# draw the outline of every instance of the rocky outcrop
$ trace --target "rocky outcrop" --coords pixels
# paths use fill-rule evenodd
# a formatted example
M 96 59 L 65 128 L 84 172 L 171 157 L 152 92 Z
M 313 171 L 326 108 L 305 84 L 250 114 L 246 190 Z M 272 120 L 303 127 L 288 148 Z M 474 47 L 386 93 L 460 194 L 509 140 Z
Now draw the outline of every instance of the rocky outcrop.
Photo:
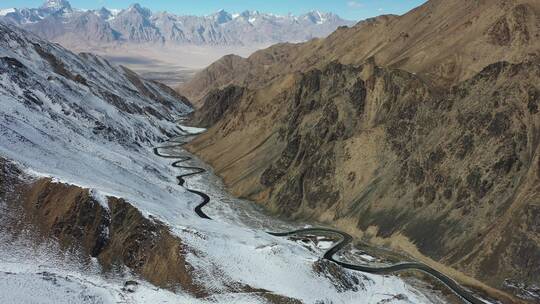
M 537 208 L 540 195 L 538 167 L 538 140 L 540 89 L 540 60 L 536 58 L 516 64 L 501 62 L 490 65 L 473 77 L 447 90 L 435 87 L 417 75 L 399 70 L 378 67 L 371 61 L 356 67 L 333 62 L 320 69 L 283 76 L 264 88 L 246 93 L 235 102 L 236 111 L 224 111 L 220 120 L 188 147 L 211 163 L 236 195 L 259 201 L 274 212 L 292 218 L 310 218 L 353 231 L 369 240 L 396 240 L 404 237 L 424 255 L 455 268 L 492 286 L 503 289 L 507 279 L 534 285 L 540 278 L 532 269 L 540 267 Z
M 204 287 L 194 283 L 190 273 L 192 269 L 186 262 L 184 256 L 188 249 L 182 244 L 181 240 L 171 234 L 166 226 L 158 222 L 147 219 L 134 207 L 121 199 L 109 198 L 107 206 L 103 206 L 94 199 L 86 189 L 52 182 L 48 179 L 43 179 L 31 184 L 22 196 L 25 211 L 31 223 L 39 227 L 44 236 L 57 239 L 65 249 L 81 248 L 88 256 L 96 257 L 107 270 L 121 269 L 124 265 L 156 286 L 173 289 L 180 288 L 199 296 L 204 295 Z
M 201 110 L 193 114 L 192 122 L 201 127 L 209 127 L 216 123 L 220 118 L 224 116 L 227 111 L 233 110 L 235 103 L 240 100 L 244 92 L 243 88 L 236 86 L 229 86 L 229 87 L 211 92 L 205 99 Z
M 179 238 L 171 234 L 168 228 L 160 222 L 146 218 L 133 206 L 121 199 L 109 198 L 106 206 L 97 201 L 87 189 L 55 182 L 48 179 L 33 180 L 28 178 L 14 164 L 0 158 L 0 199 L 7 201 L 7 210 L 20 210 L 16 212 L 7 212 L 18 218 L 11 226 L 10 234 L 16 234 L 30 226 L 36 230 L 41 240 L 56 240 L 66 252 L 81 251 L 84 257 L 96 257 L 106 271 L 120 270 L 125 266 L 154 285 L 173 290 L 179 288 L 196 296 L 206 296 L 205 287 L 194 282 L 191 273 L 194 269 L 184 260 L 188 249 Z
M 535 31 L 533 27 L 536 25 L 530 23 L 529 20 L 534 20 L 533 9 L 526 4 L 521 4 L 514 7 L 505 15 L 499 18 L 488 30 L 489 41 L 493 44 L 500 46 L 509 46 L 513 44 L 518 45 L 525 45 L 529 43 L 531 37 L 530 36 L 531 31 Z

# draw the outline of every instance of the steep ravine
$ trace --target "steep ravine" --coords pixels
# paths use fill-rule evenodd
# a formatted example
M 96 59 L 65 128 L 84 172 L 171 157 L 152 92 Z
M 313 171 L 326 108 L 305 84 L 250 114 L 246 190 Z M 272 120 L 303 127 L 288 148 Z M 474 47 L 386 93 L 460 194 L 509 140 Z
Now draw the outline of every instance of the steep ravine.
M 540 258 L 539 225 L 538 138 L 540 91 L 540 65 L 537 58 L 515 64 L 501 62 L 490 65 L 473 77 L 447 90 L 433 87 L 416 75 L 398 70 L 376 67 L 372 61 L 356 67 L 332 62 L 322 68 L 283 76 L 256 90 L 227 88 L 211 92 L 200 111 L 193 118 L 193 124 L 215 122 L 208 131 L 189 144 L 188 148 L 213 166 L 235 195 L 259 201 L 275 213 L 291 218 L 314 219 L 343 229 L 378 244 L 385 244 L 421 257 L 426 257 L 463 272 L 466 276 L 445 268 L 467 282 L 470 275 L 495 288 L 520 295 L 509 283 L 519 282 L 533 288 L 539 281 L 538 273 Z M 240 98 L 230 99 L 232 92 L 241 92 Z

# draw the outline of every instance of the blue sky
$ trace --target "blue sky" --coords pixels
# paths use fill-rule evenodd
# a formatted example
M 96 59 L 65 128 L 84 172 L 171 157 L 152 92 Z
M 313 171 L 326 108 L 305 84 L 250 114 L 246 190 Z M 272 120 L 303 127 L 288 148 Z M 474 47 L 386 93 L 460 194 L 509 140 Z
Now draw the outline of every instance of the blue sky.
M 317 10 L 336 13 L 344 18 L 354 20 L 359 20 L 378 15 L 391 13 L 396 14 L 401 14 L 425 2 L 425 0 L 95 0 L 91 1 L 87 0 L 70 0 L 72 6 L 78 8 L 97 8 L 103 6 L 110 8 L 124 8 L 128 6 L 132 3 L 136 2 L 155 11 L 166 11 L 181 14 L 206 15 L 216 11 L 220 9 L 224 9 L 230 12 L 238 12 L 246 10 L 258 10 L 262 12 L 267 12 L 279 14 L 286 14 L 290 12 L 294 14 L 298 14 L 313 10 Z M 37 7 L 44 1 L 42 0 L 0 0 L 0 7 Z

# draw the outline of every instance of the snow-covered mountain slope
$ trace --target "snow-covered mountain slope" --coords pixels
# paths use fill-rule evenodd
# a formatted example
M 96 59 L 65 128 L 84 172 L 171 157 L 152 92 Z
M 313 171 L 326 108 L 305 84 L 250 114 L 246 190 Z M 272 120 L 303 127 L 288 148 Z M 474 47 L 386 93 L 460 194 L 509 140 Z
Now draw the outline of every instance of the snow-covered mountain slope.
M 173 292 L 155 288 L 145 282 L 136 293 L 127 293 L 121 288 L 126 279 L 112 275 L 102 276 L 98 264 L 93 269 L 66 265 L 54 249 L 34 248 L 24 242 L 16 243 L 0 234 L 0 289 L 9 291 L 7 303 L 33 303 L 40 289 L 53 303 L 60 293 L 79 293 L 62 300 L 86 303 L 175 303 L 268 303 L 268 298 L 261 297 L 261 293 L 297 299 L 304 303 L 358 303 L 359 299 L 366 303 L 428 303 L 427 298 L 399 278 L 388 276 L 365 275 L 327 266 L 319 260 L 323 252 L 303 247 L 294 242 L 274 237 L 266 233 L 266 229 L 292 229 L 291 225 L 265 219 L 258 222 L 259 213 L 245 211 L 246 206 L 226 197 L 220 190 L 200 177 L 187 182 L 196 183 L 212 196 L 212 203 L 207 210 L 215 220 L 210 222 L 196 216 L 192 209 L 201 202 L 199 197 L 176 185 L 175 172 L 168 161 L 153 154 L 152 147 L 178 131 L 173 120 L 192 110 L 185 100 L 166 87 L 142 79 L 128 70 L 111 65 L 101 58 L 89 54 L 77 55 L 13 26 L 0 23 L 0 157 L 15 163 L 35 178 L 52 177 L 55 181 L 90 189 L 93 196 L 114 219 L 118 215 L 109 210 L 111 197 L 122 198 L 137 209 L 147 220 L 165 225 L 182 243 L 182 254 L 191 271 L 189 279 L 203 287 L 208 294 L 204 298 L 181 288 L 172 288 Z M 24 252 L 42 253 L 50 250 L 48 258 L 32 257 Z M 339 279 L 353 284 L 346 288 L 341 287 Z M 2 210 L 4 203 L 0 198 L 0 217 L 7 215 Z M 152 238 L 152 233 L 143 229 L 140 233 Z M 180 153 L 163 149 L 162 153 Z M 113 226 L 111 231 L 125 229 Z M 111 226 L 102 230 L 105 235 Z M 245 218 L 258 223 L 252 225 Z M 3 291 L 0 302 L 5 300 Z
M 173 120 L 190 111 L 188 102 L 169 88 L 157 83 L 145 81 L 129 70 L 111 65 L 103 59 L 89 54 L 76 55 L 54 44 L 48 43 L 13 26 L 0 23 L 0 122 L 1 154 L 43 174 L 57 177 L 68 182 L 92 188 L 99 182 L 113 194 L 123 195 L 137 191 L 151 181 L 141 174 L 150 165 L 147 153 L 153 144 L 176 132 Z M 133 178 L 124 178 L 131 173 Z M 129 180 L 132 184 L 121 184 Z M 117 166 L 120 170 L 110 170 Z
M 326 36 L 340 26 L 353 24 L 353 22 L 345 20 L 334 14 L 315 11 L 298 16 L 289 15 L 281 16 L 253 11 L 247 11 L 237 14 L 231 14 L 222 10 L 208 16 L 184 16 L 163 12 L 154 13 L 138 4 L 133 4 L 129 8 L 117 11 L 104 8 L 97 10 L 85 10 L 73 9 L 68 1 L 47 0 L 40 8 L 22 8 L 6 9 L 1 11 L 0 18 L 16 24 L 36 33 L 41 37 L 68 45 L 72 45 L 76 42 L 86 44 L 94 44 L 114 42 L 188 44 L 205 45 L 239 45 L 268 44 L 280 42 L 296 42 Z

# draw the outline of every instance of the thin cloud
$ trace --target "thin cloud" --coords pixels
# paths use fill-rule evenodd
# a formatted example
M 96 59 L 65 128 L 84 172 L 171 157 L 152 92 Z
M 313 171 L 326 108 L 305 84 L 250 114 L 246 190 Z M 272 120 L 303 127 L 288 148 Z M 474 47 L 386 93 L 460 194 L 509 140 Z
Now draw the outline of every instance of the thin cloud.
M 359 8 L 363 7 L 363 4 L 357 1 L 348 1 L 347 3 L 348 7 L 353 8 Z

